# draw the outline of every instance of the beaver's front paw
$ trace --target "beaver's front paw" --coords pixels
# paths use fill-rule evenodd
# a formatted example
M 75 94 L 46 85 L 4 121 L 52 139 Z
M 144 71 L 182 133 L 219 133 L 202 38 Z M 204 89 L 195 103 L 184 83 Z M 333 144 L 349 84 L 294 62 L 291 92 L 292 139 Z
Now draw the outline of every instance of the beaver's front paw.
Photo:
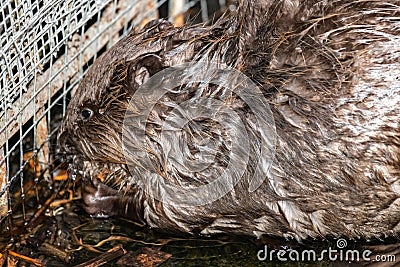
M 119 198 L 119 192 L 116 190 L 111 188 L 97 180 L 91 182 L 84 182 L 82 190 L 83 207 L 87 213 L 95 217 L 108 217 L 113 216 L 118 214 L 118 209 L 117 209 Z

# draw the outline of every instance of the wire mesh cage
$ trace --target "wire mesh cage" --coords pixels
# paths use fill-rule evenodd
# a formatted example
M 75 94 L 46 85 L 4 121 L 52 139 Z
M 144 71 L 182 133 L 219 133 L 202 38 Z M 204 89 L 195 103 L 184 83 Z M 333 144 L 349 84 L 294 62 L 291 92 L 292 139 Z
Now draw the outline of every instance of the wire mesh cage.
M 65 113 L 71 95 L 88 68 L 98 56 L 128 32 L 133 27 L 139 27 L 149 21 L 158 17 L 169 17 L 178 25 L 188 22 L 194 23 L 209 20 L 221 13 L 228 5 L 228 1 L 186 0 L 71 0 L 30 0 L 26 1 L 16 0 L 7 1 L 1 0 L 0 5 L 0 172 L 0 244 L 10 239 L 14 235 L 13 228 L 31 227 L 30 221 L 37 219 L 35 214 L 50 202 L 56 181 L 64 179 L 67 175 L 65 171 L 54 169 L 55 133 Z
M 28 196 L 27 182 L 40 183 L 39 179 L 49 182 L 51 178 L 49 168 L 50 156 L 53 148 L 50 141 L 66 108 L 68 95 L 78 82 L 91 62 L 105 49 L 113 43 L 133 25 L 137 25 L 153 18 L 157 17 L 157 2 L 151 1 L 114 1 L 2 1 L 0 9 L 1 75 L 0 84 L 2 89 L 0 99 L 0 141 L 2 158 L 0 162 L 1 170 L 1 219 L 11 214 L 15 200 L 11 195 L 16 189 L 20 189 L 19 196 L 23 210 Z

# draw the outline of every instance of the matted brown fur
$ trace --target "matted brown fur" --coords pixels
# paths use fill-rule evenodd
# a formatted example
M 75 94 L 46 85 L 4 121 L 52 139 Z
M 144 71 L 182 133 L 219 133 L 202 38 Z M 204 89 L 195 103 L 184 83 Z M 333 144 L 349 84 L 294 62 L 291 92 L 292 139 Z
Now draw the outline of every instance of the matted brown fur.
M 258 236 L 269 235 L 297 238 L 339 236 L 367 238 L 397 236 L 400 227 L 400 1 L 346 0 L 336 1 L 242 0 L 236 13 L 223 16 L 215 25 L 175 28 L 163 21 L 153 22 L 141 31 L 132 32 L 99 58 L 89 70 L 70 103 L 66 117 L 60 130 L 59 141 L 61 152 L 70 156 L 72 173 L 83 175 L 95 188 L 88 186 L 85 200 L 87 211 L 93 214 L 126 216 L 165 231 L 207 234 L 224 233 Z M 227 64 L 241 71 L 258 84 L 273 113 L 277 133 L 275 158 L 267 178 L 261 187 L 251 194 L 248 190 L 248 179 L 242 179 L 231 192 L 213 203 L 197 207 L 178 207 L 149 198 L 135 183 L 137 177 L 128 173 L 122 149 L 122 125 L 128 101 L 139 85 L 143 67 L 151 75 L 164 68 L 197 59 L 207 59 Z M 251 114 L 242 107 L 231 107 L 248 119 L 248 128 L 256 134 L 257 129 L 251 129 Z M 154 131 L 148 141 L 155 144 L 160 141 L 159 130 L 155 125 Z M 107 187 L 97 181 L 96 176 L 100 171 L 105 174 Z M 198 181 L 193 177 L 175 174 L 183 182 Z M 189 92 L 171 99 L 181 102 L 190 96 Z M 84 108 L 93 112 L 89 119 L 82 119 Z M 187 135 L 187 143 L 196 142 L 191 135 Z M 250 167 L 244 176 L 252 176 Z M 148 62 L 145 56 L 150 55 L 153 61 Z M 164 110 L 157 109 L 161 118 Z M 150 118 L 150 124 L 157 118 Z

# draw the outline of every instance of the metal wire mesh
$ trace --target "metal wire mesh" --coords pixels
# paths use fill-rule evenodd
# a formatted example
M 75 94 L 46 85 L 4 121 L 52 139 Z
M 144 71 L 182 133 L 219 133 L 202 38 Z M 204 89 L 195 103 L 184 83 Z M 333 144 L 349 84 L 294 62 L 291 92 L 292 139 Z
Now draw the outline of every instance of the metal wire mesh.
M 132 1 L 108 0 L 56 0 L 58 1 L 38 0 L 23 1 L 1 1 L 0 12 L 0 42 L 1 46 L 0 63 L 1 70 L 0 75 L 0 144 L 1 148 L 0 171 L 0 218 L 4 218 L 12 212 L 16 198 L 13 191 L 18 191 L 18 201 L 22 201 L 23 210 L 30 187 L 25 187 L 29 182 L 38 183 L 40 179 L 50 181 L 49 165 L 52 146 L 50 141 L 66 109 L 69 93 L 77 84 L 87 68 L 100 52 L 112 44 L 133 25 L 136 25 L 157 17 L 157 8 L 160 3 L 150 0 Z
M 41 194 L 35 189 L 37 184 L 44 182 L 50 186 L 53 176 L 51 163 L 53 154 L 55 133 L 60 122 L 65 113 L 68 102 L 75 87 L 93 61 L 133 27 L 143 24 L 157 17 L 162 7 L 167 6 L 166 16 L 171 16 L 171 20 L 189 10 L 194 11 L 184 19 L 194 22 L 210 19 L 215 11 L 227 6 L 225 0 L 214 1 L 198 0 L 77 0 L 1 0 L 0 5 L 0 166 L 0 224 L 4 224 L 7 218 L 12 218 L 16 206 L 22 207 L 23 220 L 27 221 L 30 215 L 25 210 L 25 206 L 29 204 L 31 198 L 35 198 L 36 205 L 40 202 Z

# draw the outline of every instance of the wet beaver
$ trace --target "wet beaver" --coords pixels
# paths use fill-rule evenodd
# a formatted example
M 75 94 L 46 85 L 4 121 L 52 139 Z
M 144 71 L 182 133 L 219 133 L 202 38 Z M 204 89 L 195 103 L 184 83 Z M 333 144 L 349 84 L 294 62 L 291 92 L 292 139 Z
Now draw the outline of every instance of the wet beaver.
M 98 216 L 125 216 L 161 230 L 206 235 L 219 233 L 240 234 L 260 237 L 266 235 L 297 238 L 339 236 L 362 238 L 396 236 L 400 227 L 400 0 L 379 1 L 261 0 L 239 1 L 237 12 L 224 16 L 211 26 L 199 25 L 177 28 L 162 20 L 151 22 L 138 32 L 133 31 L 98 59 L 88 71 L 71 101 L 58 138 L 60 150 L 70 161 L 70 175 L 81 175 L 85 183 L 84 201 L 88 212 Z M 242 72 L 256 84 L 261 93 L 254 98 L 268 104 L 272 120 L 265 121 L 275 130 L 266 132 L 257 122 L 259 117 L 249 104 L 232 91 L 228 92 L 214 83 L 205 84 L 195 80 L 170 90 L 150 104 L 145 96 L 134 97 L 141 87 L 154 78 L 168 80 L 169 76 L 156 76 L 168 68 L 186 62 L 205 62 L 199 70 L 207 69 L 207 62 L 228 66 Z M 156 197 L 167 193 L 164 180 L 187 191 L 189 198 L 207 199 L 207 191 L 195 190 L 200 186 L 209 184 L 222 175 L 232 161 L 239 163 L 240 180 L 226 180 L 232 187 L 217 199 L 191 205 L 181 205 L 181 191 L 165 201 Z M 182 123 L 171 112 L 184 103 L 186 109 L 204 99 L 213 99 L 239 116 L 237 121 L 215 117 L 208 118 L 205 114 Z M 139 143 L 133 130 L 124 135 L 124 124 L 128 117 L 140 116 L 147 105 L 151 106 L 144 129 L 145 145 Z M 236 139 L 234 129 L 229 126 L 241 122 L 248 138 Z M 261 183 L 251 187 L 253 175 L 262 173 Z M 191 77 L 197 68 L 189 69 L 178 78 Z M 246 161 L 232 153 L 233 148 L 247 155 Z M 272 143 L 274 151 L 267 145 L 267 154 L 262 154 L 264 141 Z M 164 122 L 180 124 L 166 130 Z M 135 152 L 126 154 L 127 145 Z M 145 157 L 152 166 L 143 164 Z M 212 105 L 207 111 L 211 114 L 214 109 Z

